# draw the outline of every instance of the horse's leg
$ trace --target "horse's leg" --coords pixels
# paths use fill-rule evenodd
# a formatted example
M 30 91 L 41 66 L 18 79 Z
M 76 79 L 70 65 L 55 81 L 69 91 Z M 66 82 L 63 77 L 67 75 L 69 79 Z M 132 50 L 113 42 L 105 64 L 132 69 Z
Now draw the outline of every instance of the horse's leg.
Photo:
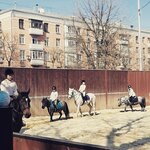
M 95 101 L 93 104 L 93 115 L 96 115 L 95 108 L 96 110 L 95 105 Z
M 96 115 L 95 108 L 96 110 L 96 98 L 94 94 L 93 97 L 91 99 L 93 111 L 93 115 Z
M 89 109 L 89 115 L 91 115 L 91 112 L 92 108 L 91 103 L 88 103 Z
M 63 112 L 59 111 L 60 116 L 59 117 L 59 121 L 61 119 L 62 113 Z
M 144 107 L 142 103 L 139 103 L 141 107 L 141 111 L 144 111 Z
M 81 115 L 82 118 L 83 116 L 82 111 L 80 106 L 79 110 Z
M 125 104 L 124 112 L 128 111 L 126 109 L 127 106 Z
M 131 110 L 134 111 L 132 105 L 130 105 Z
M 53 113 L 55 112 L 52 111 L 48 114 L 50 114 L 50 121 L 53 121 Z
M 80 105 L 78 105 L 77 108 L 77 113 L 76 111 L 77 118 L 79 113 L 80 112 L 82 118 L 82 113 Z
M 78 104 L 77 108 L 76 115 L 78 118 L 78 114 L 80 110 L 80 106 Z

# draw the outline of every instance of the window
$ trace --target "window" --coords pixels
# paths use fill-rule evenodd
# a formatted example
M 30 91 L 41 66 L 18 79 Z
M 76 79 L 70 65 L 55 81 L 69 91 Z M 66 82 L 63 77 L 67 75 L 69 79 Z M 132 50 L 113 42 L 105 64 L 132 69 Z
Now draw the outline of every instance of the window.
M 68 33 L 75 33 L 75 30 L 74 26 L 68 26 Z
M 19 29 L 23 29 L 24 27 L 24 20 L 23 19 L 19 19 Z
M 142 37 L 142 41 L 144 44 L 145 40 L 145 37 Z
M 120 34 L 119 37 L 120 35 L 120 40 L 127 41 L 128 41 L 128 35 L 126 34 Z
M 75 41 L 73 40 L 68 40 L 68 46 L 71 47 L 75 46 Z
M 81 62 L 82 59 L 81 54 L 77 54 L 77 59 L 78 63 Z
M 139 64 L 139 58 L 136 58 L 136 64 Z
M 37 38 L 36 37 L 32 37 L 32 44 L 39 44 L 39 42 Z
M 42 59 L 43 61 L 43 52 L 41 51 L 32 51 L 32 59 Z
M 140 52 L 139 51 L 139 48 L 137 46 L 136 48 L 136 53 Z
M 45 40 L 45 46 L 49 46 L 49 37 L 46 37 Z
M 56 46 L 59 47 L 60 45 L 60 39 L 56 39 Z
M 150 54 L 150 48 L 148 48 L 148 54 Z
M 20 50 L 20 61 L 24 61 L 25 59 L 25 50 Z
M 48 23 L 44 23 L 44 32 L 48 32 Z
M 50 56 L 49 52 L 45 52 L 44 57 L 45 62 L 46 61 L 49 61 L 50 60 L 49 56 Z
M 76 55 L 72 54 L 68 55 L 68 59 L 67 57 L 68 61 L 69 62 L 76 62 Z
M 76 32 L 78 36 L 79 34 L 80 36 L 80 30 L 82 30 L 78 27 Z
M 42 29 L 42 21 L 36 20 L 31 20 L 31 27 L 34 28 Z
M 56 32 L 57 34 L 60 33 L 60 25 L 56 25 Z
M 145 48 L 143 48 L 143 54 L 145 54 Z
M 23 34 L 20 34 L 19 37 L 19 44 L 25 44 L 25 38 Z

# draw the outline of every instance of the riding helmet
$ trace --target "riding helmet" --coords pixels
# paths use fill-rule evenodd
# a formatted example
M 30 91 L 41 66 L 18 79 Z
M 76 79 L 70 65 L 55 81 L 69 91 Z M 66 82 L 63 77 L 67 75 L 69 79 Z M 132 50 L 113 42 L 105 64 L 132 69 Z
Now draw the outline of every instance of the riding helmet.
M 5 76 L 10 75 L 14 75 L 14 71 L 10 68 L 7 68 L 5 71 Z
M 128 85 L 128 88 L 131 88 L 131 85 Z
M 82 79 L 81 84 L 86 81 L 84 79 L 83 81 Z
M 56 90 L 56 86 L 52 86 L 52 90 Z

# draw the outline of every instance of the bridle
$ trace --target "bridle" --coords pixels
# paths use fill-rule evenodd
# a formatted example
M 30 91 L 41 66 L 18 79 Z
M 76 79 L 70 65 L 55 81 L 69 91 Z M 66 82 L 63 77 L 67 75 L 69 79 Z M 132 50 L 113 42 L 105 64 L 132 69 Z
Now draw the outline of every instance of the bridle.
M 72 88 L 71 94 L 69 93 L 70 98 L 74 97 L 78 98 L 80 96 L 80 93 L 79 93 L 73 89 Z M 76 97 L 77 95 L 78 97 Z M 76 94 L 75 95 L 75 93 L 76 93 Z

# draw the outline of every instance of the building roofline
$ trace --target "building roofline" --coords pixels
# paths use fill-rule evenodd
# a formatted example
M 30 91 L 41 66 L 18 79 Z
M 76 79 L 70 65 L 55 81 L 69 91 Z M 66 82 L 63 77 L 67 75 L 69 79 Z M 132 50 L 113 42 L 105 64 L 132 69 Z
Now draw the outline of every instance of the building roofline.
M 2 10 L 0 11 L 0 15 L 10 12 L 14 12 L 13 11 L 17 12 L 28 13 L 36 15 L 40 15 L 45 17 L 49 17 L 63 20 L 70 20 L 74 17 L 72 16 L 65 16 L 65 15 L 63 16 L 59 14 L 47 12 L 40 13 L 42 12 L 36 12 L 36 10 L 26 9 L 28 8 L 22 9 L 16 9 L 12 8 L 14 9 L 8 9 Z M 139 30 L 136 28 L 129 28 L 124 25 L 123 25 L 122 29 L 129 30 L 131 30 L 136 32 Z M 142 28 L 141 33 L 148 33 L 149 35 L 150 31 L 146 30 L 143 30 Z M 77 20 L 75 21 L 79 22 L 81 21 Z M 77 18 L 75 15 L 74 18 Z

